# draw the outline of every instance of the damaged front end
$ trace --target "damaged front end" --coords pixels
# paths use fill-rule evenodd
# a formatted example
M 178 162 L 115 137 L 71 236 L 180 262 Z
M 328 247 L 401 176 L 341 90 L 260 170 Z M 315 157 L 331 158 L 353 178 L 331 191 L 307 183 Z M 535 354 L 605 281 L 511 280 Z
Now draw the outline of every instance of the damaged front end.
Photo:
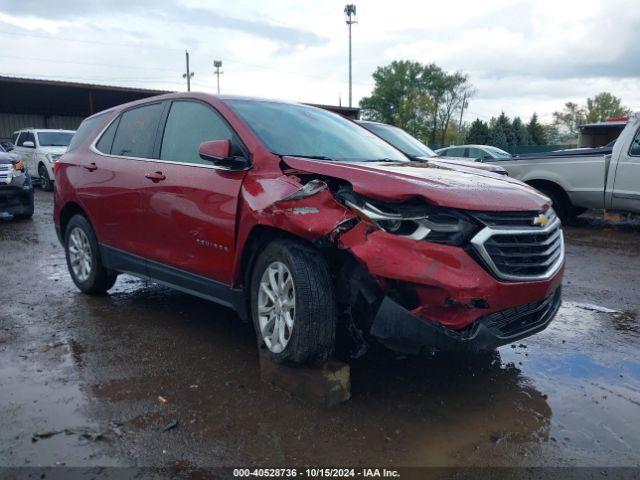
M 310 241 L 322 251 L 333 271 L 342 324 L 355 347 L 350 349 L 355 358 L 365 352 L 369 337 L 373 337 L 389 348 L 406 353 L 417 353 L 423 350 L 458 351 L 475 352 L 489 350 L 540 331 L 548 325 L 559 308 L 562 259 L 554 262 L 554 270 L 548 275 L 532 275 L 529 280 L 509 281 L 496 277 L 472 243 L 481 234 L 486 237 L 489 224 L 473 212 L 436 206 L 419 197 L 392 203 L 370 198 L 353 191 L 348 181 L 286 169 L 284 177 L 262 181 L 261 190 L 270 192 L 272 198 L 251 211 L 256 223 L 268 225 Z M 530 229 L 532 234 L 541 234 L 536 229 Z
M 23 163 L 17 155 L 4 153 L 0 153 L 0 218 L 5 219 L 10 219 L 14 217 L 26 218 L 33 214 L 34 202 L 34 195 L 32 182 L 30 177 L 26 171 Z

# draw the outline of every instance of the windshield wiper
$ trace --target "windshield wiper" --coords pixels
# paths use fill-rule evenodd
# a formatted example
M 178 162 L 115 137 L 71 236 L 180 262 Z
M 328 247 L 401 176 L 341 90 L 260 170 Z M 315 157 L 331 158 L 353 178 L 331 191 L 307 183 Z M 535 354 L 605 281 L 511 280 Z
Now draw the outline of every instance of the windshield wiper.
M 335 161 L 335 159 L 326 156 L 318 155 L 310 155 L 290 154 L 285 154 L 281 156 L 285 156 L 298 157 L 303 158 L 320 160 Z
M 366 162 L 389 162 L 393 163 L 402 162 L 402 160 L 394 160 L 387 157 L 383 158 L 370 160 L 363 160 Z

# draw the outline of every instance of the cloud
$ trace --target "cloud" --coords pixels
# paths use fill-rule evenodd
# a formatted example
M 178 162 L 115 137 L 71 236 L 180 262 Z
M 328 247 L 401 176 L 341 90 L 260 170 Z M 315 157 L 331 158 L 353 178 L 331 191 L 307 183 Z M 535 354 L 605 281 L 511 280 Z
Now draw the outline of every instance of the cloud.
M 251 18 L 237 18 L 213 9 L 188 6 L 172 0 L 156 0 L 152 2 L 134 0 L 0 0 L 0 11 L 5 11 L 17 16 L 28 16 L 36 19 L 57 20 L 95 20 L 106 15 L 118 16 L 133 15 L 141 19 L 155 19 L 175 24 L 183 24 L 185 28 L 197 29 L 212 28 L 230 30 L 265 38 L 286 45 L 318 46 L 327 42 L 325 37 L 303 29 L 276 24 L 264 19 L 259 19 L 252 15 Z

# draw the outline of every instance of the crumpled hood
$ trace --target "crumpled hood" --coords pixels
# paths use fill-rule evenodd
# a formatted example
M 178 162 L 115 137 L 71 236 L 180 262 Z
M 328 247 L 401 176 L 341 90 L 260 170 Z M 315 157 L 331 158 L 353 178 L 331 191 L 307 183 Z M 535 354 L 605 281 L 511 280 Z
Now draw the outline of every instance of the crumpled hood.
M 538 211 L 548 208 L 551 202 L 548 198 L 518 180 L 477 169 L 471 173 L 439 164 L 418 161 L 389 163 L 385 162 L 337 162 L 307 159 L 296 157 L 283 157 L 284 163 L 297 170 L 342 179 L 351 183 L 355 192 L 383 201 L 403 201 L 419 196 L 436 205 L 454 208 L 484 211 Z
M 0 152 L 0 164 L 7 164 L 18 163 L 20 160 L 20 156 L 16 154 L 8 152 Z

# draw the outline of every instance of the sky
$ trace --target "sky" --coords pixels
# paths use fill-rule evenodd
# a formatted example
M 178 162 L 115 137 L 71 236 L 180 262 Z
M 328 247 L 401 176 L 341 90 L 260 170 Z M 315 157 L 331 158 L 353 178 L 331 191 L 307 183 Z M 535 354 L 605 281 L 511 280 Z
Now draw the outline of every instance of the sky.
M 324 104 L 348 104 L 348 32 L 344 17 L 344 1 L 322 0 L 154 0 L 0 0 L 0 75 L 4 75 L 185 91 L 185 49 L 191 54 L 192 90 L 216 92 L 213 60 L 222 60 L 221 93 L 254 96 Z M 626 106 L 640 112 L 640 10 L 637 0 L 495 0 L 469 1 L 351 0 L 357 5 L 357 23 L 353 27 L 353 106 L 372 92 L 372 73 L 378 67 L 399 59 L 436 63 L 447 71 L 465 71 L 477 91 L 465 115 L 465 121 L 496 116 L 501 112 L 528 119 L 534 111 L 545 121 L 568 100 L 584 105 L 586 98 L 606 90 L 621 98 Z

